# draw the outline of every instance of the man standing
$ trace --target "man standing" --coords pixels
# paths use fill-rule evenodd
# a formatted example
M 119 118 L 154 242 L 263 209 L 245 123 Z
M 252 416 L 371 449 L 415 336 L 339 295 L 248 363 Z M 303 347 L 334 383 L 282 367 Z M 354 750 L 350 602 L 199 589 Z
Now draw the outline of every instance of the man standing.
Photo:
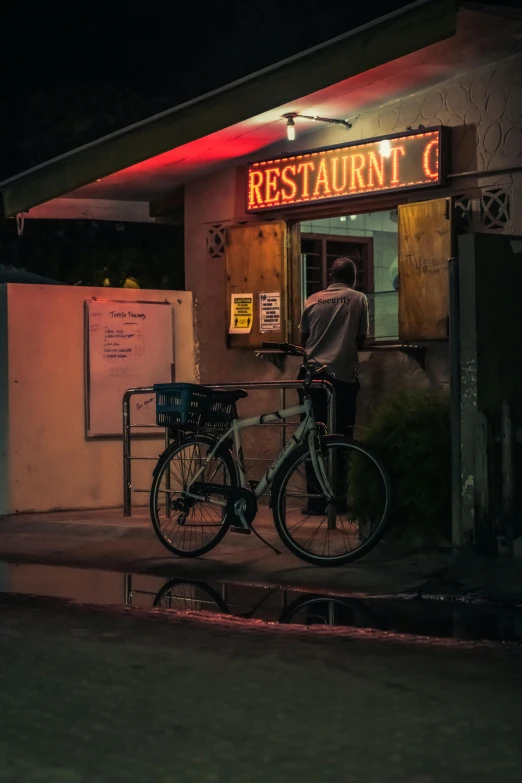
M 306 301 L 300 325 L 302 346 L 318 366 L 326 368 L 314 378 L 328 380 L 333 384 L 336 394 L 336 433 L 352 437 L 356 414 L 356 399 L 359 389 L 358 372 L 358 351 L 362 349 L 368 332 L 368 300 L 364 294 L 353 289 L 356 279 L 356 265 L 351 258 L 339 258 L 334 261 L 331 271 L 331 284 L 328 288 L 309 297 Z M 316 497 L 320 492 L 312 465 L 307 462 L 305 467 L 307 478 L 307 489 L 309 496 L 316 496 L 315 500 L 309 499 L 303 513 L 323 515 L 326 510 L 325 502 Z M 327 401 L 324 389 L 312 390 L 311 395 L 316 421 L 327 424 Z M 345 478 L 346 466 L 338 466 L 337 491 L 339 498 L 345 496 Z M 298 377 L 302 379 L 305 373 L 301 370 Z
M 356 278 L 356 264 L 349 258 L 339 258 L 334 261 L 331 271 L 331 284 L 328 288 L 309 297 L 305 304 L 300 327 L 302 345 L 319 366 L 325 366 L 325 370 L 314 377 L 331 381 L 336 392 L 337 433 L 352 437 L 356 413 L 356 398 L 359 390 L 358 373 L 358 351 L 362 349 L 368 332 L 368 300 L 364 294 L 354 289 Z M 312 391 L 312 399 L 316 421 L 327 423 L 327 411 L 326 396 L 323 390 Z M 300 380 L 305 376 L 302 370 L 299 375 Z

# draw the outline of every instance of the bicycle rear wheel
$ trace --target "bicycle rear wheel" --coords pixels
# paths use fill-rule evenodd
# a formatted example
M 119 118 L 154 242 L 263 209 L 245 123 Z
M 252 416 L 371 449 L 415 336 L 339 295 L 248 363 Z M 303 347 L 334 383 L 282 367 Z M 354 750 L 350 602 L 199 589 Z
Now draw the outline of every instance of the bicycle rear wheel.
M 335 494 L 334 500 L 328 503 L 313 469 L 308 445 L 296 450 L 282 466 L 275 477 L 272 491 L 274 523 L 281 540 L 298 557 L 315 565 L 330 566 L 342 565 L 360 558 L 375 546 L 385 532 L 390 506 L 390 484 L 382 464 L 364 445 L 342 436 L 332 435 L 320 438 L 321 450 Z
M 228 526 L 224 507 L 212 504 L 209 500 L 216 499 L 222 501 L 226 500 L 225 488 L 238 486 L 236 465 L 230 452 L 224 448 L 214 455 L 197 479 L 202 496 L 201 501 L 187 497 L 186 490 L 202 467 L 215 442 L 211 437 L 199 435 L 179 443 L 174 443 L 164 452 L 155 470 L 150 499 L 150 510 L 153 527 L 161 543 L 174 554 L 184 557 L 195 557 L 206 553 L 216 546 L 226 533 Z M 203 494 L 203 484 L 213 484 L 214 490 Z M 221 485 L 225 492 L 219 493 L 214 489 Z

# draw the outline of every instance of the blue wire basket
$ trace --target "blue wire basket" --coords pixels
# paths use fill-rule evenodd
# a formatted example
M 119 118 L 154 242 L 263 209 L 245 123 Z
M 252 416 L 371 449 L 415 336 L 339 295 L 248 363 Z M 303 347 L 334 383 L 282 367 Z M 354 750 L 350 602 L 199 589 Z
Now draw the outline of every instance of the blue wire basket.
M 156 393 L 156 422 L 159 426 L 186 430 L 209 429 L 225 431 L 229 429 L 231 421 L 237 417 L 236 404 L 230 401 L 230 393 L 217 391 L 204 386 L 186 383 L 175 383 L 173 384 L 157 384 L 152 387 Z

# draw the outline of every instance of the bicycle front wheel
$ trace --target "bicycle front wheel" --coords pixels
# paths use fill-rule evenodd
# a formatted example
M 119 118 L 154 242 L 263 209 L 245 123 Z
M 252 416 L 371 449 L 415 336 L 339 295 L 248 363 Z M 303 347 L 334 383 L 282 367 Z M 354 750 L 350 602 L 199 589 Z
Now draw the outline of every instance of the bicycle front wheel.
M 226 501 L 226 488 L 238 486 L 236 465 L 230 452 L 223 447 L 205 464 L 208 454 L 216 443 L 209 437 L 198 435 L 179 444 L 174 443 L 163 454 L 156 468 L 151 491 L 150 504 L 151 521 L 158 538 L 165 547 L 178 556 L 195 557 L 206 553 L 217 545 L 228 529 L 225 507 L 211 503 L 212 500 Z M 196 476 L 201 500 L 189 497 L 185 494 Z M 212 485 L 206 492 L 205 485 Z
M 320 438 L 320 449 L 334 495 L 333 500 L 328 501 L 322 490 L 312 465 L 309 448 L 305 446 L 295 451 L 279 470 L 274 480 L 273 491 L 273 511 L 275 526 L 282 541 L 295 555 L 312 564 L 326 566 L 342 565 L 360 558 L 375 546 L 384 534 L 390 508 L 390 485 L 386 472 L 378 459 L 362 444 L 342 436 L 332 435 Z
M 153 606 L 180 611 L 198 611 L 217 612 L 225 614 L 230 613 L 226 604 L 217 592 L 211 587 L 203 582 L 192 580 L 186 580 L 175 578 L 166 583 L 156 595 Z

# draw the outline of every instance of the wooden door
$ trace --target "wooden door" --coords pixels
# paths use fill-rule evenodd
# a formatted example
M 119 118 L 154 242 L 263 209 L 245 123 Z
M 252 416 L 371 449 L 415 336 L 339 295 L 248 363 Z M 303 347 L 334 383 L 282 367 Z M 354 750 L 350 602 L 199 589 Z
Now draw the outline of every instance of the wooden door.
M 442 198 L 423 202 L 402 205 L 398 206 L 399 214 L 399 339 L 406 342 L 448 338 L 448 310 L 449 298 L 448 275 L 448 260 L 453 256 L 453 237 L 451 213 L 451 198 Z
M 286 224 L 283 220 L 259 224 L 227 228 L 225 239 L 225 249 L 227 276 L 227 332 L 230 322 L 231 294 L 249 293 L 253 294 L 253 319 L 251 332 L 247 334 L 228 334 L 229 347 L 248 348 L 260 348 L 263 341 L 285 342 L 289 337 L 289 275 L 287 259 L 287 247 L 290 243 Z M 278 331 L 261 332 L 260 323 L 260 294 L 279 292 L 281 305 L 280 327 Z

